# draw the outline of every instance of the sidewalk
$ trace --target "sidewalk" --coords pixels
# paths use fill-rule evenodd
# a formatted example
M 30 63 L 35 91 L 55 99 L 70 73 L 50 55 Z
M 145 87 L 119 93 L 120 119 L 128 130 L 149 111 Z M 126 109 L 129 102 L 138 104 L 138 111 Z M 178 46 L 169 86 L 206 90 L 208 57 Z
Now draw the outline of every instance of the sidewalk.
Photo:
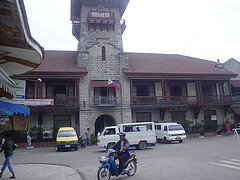
M 61 165 L 41 164 L 14 164 L 14 168 L 16 176 L 16 179 L 21 180 L 82 180 L 82 178 L 78 173 L 78 172 L 70 167 Z M 12 175 L 11 174 L 7 168 L 6 169 L 1 179 L 3 180 L 10 179 L 8 178 Z

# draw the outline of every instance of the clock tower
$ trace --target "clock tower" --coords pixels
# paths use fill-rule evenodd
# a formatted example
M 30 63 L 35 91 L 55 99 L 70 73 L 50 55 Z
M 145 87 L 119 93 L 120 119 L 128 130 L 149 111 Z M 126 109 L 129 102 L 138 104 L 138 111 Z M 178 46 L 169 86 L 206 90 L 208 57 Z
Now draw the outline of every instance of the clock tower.
M 129 64 L 127 54 L 123 52 L 122 34 L 126 28 L 125 20 L 122 19 L 123 14 L 130 0 L 71 0 L 71 7 L 72 34 L 79 41 L 77 51 L 78 55 L 77 64 L 79 68 L 88 68 L 88 76 L 80 79 L 80 123 L 80 129 L 90 127 L 90 130 L 95 124 L 95 132 L 102 129 L 96 126 L 102 126 L 100 122 L 95 122 L 99 116 L 104 116 L 103 125 L 112 125 L 124 122 L 123 114 L 126 115 L 131 116 L 130 109 L 128 113 L 123 112 L 123 104 L 128 103 L 123 99 L 131 99 L 126 96 L 124 92 L 129 90 L 129 80 L 125 86 L 125 83 L 122 68 L 127 68 Z M 109 78 L 119 83 L 121 86 L 121 90 L 107 87 L 107 82 Z M 91 111 L 92 117 L 87 112 L 87 111 Z M 81 112 L 81 108 L 84 108 L 85 112 Z M 112 120 L 108 121 L 109 117 L 112 117 Z M 108 115 L 105 118 L 104 113 Z M 114 106 L 115 112 L 112 111 Z

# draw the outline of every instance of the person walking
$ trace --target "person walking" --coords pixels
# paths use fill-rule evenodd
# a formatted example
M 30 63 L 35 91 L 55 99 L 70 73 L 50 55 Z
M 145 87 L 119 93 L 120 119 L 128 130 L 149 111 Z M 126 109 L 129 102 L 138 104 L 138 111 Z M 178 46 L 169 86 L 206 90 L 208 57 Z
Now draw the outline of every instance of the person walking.
M 3 173 L 8 165 L 9 172 L 10 171 L 12 173 L 12 177 L 11 175 L 10 179 L 14 179 L 16 178 L 13 167 L 12 162 L 13 152 L 16 147 L 14 143 L 11 139 L 8 133 L 7 135 L 6 133 L 5 138 L 5 143 L 3 145 L 1 151 L 0 149 L 0 154 L 3 150 L 4 151 L 5 159 L 4 164 L 3 162 L 3 167 L 1 168 L 0 177 L 2 177 Z
M 88 127 L 85 133 L 86 145 L 90 145 L 89 136 L 89 131 L 90 129 Z
M 27 139 L 28 147 L 26 148 L 31 148 L 31 137 L 29 131 L 27 134 Z
M 231 128 L 229 123 L 227 122 L 226 126 L 227 132 L 227 137 L 228 135 L 229 137 L 230 133 Z

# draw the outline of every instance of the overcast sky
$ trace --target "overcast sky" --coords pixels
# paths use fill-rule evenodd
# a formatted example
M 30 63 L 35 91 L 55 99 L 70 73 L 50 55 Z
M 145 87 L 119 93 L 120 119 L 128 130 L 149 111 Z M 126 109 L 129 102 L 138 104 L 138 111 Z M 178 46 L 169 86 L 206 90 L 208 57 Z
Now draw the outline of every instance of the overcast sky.
M 136 52 L 174 54 L 180 54 L 215 61 L 219 58 L 222 63 L 230 58 L 234 58 L 240 62 L 240 0 L 131 0 L 123 17 L 126 20 L 127 26 L 123 36 L 124 52 Z M 72 28 L 70 18 L 70 0 L 24 0 L 26 10 L 29 24 L 32 36 L 43 46 L 45 50 L 77 50 L 77 41 L 72 35 Z

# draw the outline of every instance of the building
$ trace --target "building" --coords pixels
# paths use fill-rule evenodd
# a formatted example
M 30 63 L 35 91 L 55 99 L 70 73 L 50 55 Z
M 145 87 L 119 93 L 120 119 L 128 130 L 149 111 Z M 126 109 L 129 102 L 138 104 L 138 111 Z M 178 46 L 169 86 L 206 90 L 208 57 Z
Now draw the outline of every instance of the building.
M 73 126 L 82 135 L 89 126 L 92 134 L 102 130 L 105 126 L 121 123 L 149 121 L 175 121 L 183 123 L 189 121 L 195 124 L 204 120 L 213 122 L 215 129 L 222 126 L 227 120 L 232 120 L 233 114 L 228 110 L 232 102 L 230 83 L 230 78 L 235 78 L 235 74 L 225 69 L 220 63 L 179 55 L 165 54 L 129 53 L 123 52 L 122 34 L 126 27 L 125 20 L 120 20 L 130 0 L 71 0 L 71 17 L 74 37 L 79 41 L 77 51 L 46 51 L 43 63 L 35 70 L 30 73 L 20 76 L 28 80 L 26 94 L 32 112 L 29 126 L 40 125 L 46 130 L 50 130 L 54 125 L 59 124 L 63 126 Z M 109 77 L 121 85 L 120 90 L 112 87 L 108 87 Z M 37 78 L 41 78 L 41 82 L 31 81 Z
M 224 68 L 238 75 L 236 76 L 238 77 L 233 78 L 232 77 L 230 81 L 232 93 L 232 98 L 234 103 L 232 104 L 231 108 L 234 113 L 234 116 L 235 124 L 240 122 L 240 104 L 239 106 L 240 100 L 240 63 L 236 60 L 232 58 L 230 59 L 224 63 L 223 64 Z
M 27 117 L 30 113 L 29 107 L 21 106 L 23 105 L 25 81 L 15 80 L 10 79 L 14 76 L 25 73 L 34 69 L 39 66 L 42 61 L 44 54 L 43 49 L 36 40 L 32 38 L 29 27 L 23 0 L 2 0 L 0 3 L 0 10 L 1 8 L 0 17 L 0 99 L 0 131 L 5 130 L 26 130 L 26 125 Z M 22 101 L 17 101 L 22 98 Z M 22 94 L 18 94 L 20 91 Z M 21 103 L 22 105 L 16 105 Z M 21 116 L 25 116 L 24 118 Z

